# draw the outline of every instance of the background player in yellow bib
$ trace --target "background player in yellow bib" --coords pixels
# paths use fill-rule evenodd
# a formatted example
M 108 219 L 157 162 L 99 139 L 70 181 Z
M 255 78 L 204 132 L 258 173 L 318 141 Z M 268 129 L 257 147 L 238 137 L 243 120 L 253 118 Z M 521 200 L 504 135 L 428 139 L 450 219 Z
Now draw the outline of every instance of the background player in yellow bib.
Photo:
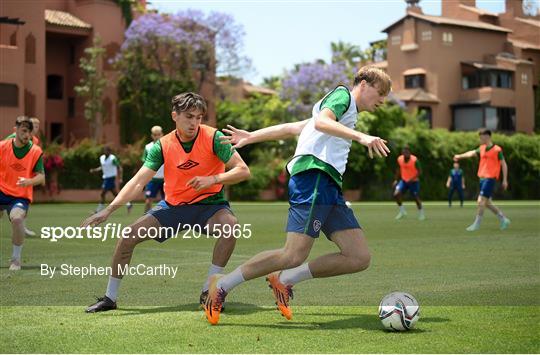
M 111 204 L 83 222 L 81 226 L 94 225 L 104 222 L 114 211 L 127 202 L 137 198 L 162 165 L 164 165 L 165 199 L 132 224 L 130 237 L 118 239 L 112 262 L 112 271 L 105 295 L 85 311 L 91 313 L 115 309 L 119 286 L 123 276 L 119 271 L 118 266 L 124 267 L 129 264 L 135 247 L 147 239 L 145 233 L 151 228 L 167 227 L 167 231 L 197 226 L 203 230 L 207 225 L 209 232 L 219 228 L 222 236 L 216 240 L 211 264 L 206 281 L 203 286 L 200 301 L 204 302 L 208 288 L 208 277 L 222 271 L 234 250 L 236 239 L 226 234 L 232 231 L 237 222 L 224 195 L 223 186 L 240 182 L 249 178 L 250 174 L 249 169 L 238 153 L 233 151 L 230 145 L 221 145 L 219 138 L 223 134 L 214 128 L 200 124 L 207 111 L 206 101 L 200 95 L 188 92 L 175 96 L 172 100 L 172 118 L 177 128 L 158 140 L 150 150 L 144 164 L 131 180 L 122 189 Z M 156 239 L 160 243 L 175 235 L 168 233 Z
M 493 204 L 492 197 L 496 182 L 500 175 L 501 168 L 503 174 L 502 187 L 505 191 L 508 186 L 508 167 L 503 155 L 501 147 L 492 143 L 491 137 L 491 131 L 487 129 L 481 129 L 479 135 L 481 145 L 476 149 L 460 154 L 454 155 L 454 161 L 458 161 L 465 158 L 471 158 L 476 156 L 480 156 L 479 166 L 477 174 L 480 180 L 480 192 L 477 201 L 478 206 L 477 215 L 473 224 L 466 228 L 467 231 L 474 231 L 479 229 L 483 216 L 486 207 L 492 211 L 498 218 L 500 222 L 500 230 L 507 229 L 510 224 L 510 220 L 504 215 L 502 211 Z

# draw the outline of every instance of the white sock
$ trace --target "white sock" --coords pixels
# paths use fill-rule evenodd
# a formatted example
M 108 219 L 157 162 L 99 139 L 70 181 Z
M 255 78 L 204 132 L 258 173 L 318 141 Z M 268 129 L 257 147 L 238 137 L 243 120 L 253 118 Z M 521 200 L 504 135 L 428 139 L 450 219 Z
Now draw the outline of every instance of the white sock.
M 118 294 L 118 290 L 122 279 L 116 278 L 110 275 L 109 279 L 106 292 L 105 295 L 109 298 L 114 301 L 116 301 Z
M 218 282 L 217 287 L 221 288 L 227 292 L 228 292 L 238 285 L 245 281 L 240 267 L 237 268 L 237 269 L 221 278 Z
M 483 216 L 477 215 L 475 220 L 474 223 L 474 224 L 479 225 L 480 225 Z
M 293 285 L 302 281 L 308 280 L 313 278 L 309 268 L 308 263 L 306 263 L 292 269 L 283 270 L 280 275 L 279 279 L 283 284 L 288 285 Z
M 20 261 L 22 248 L 22 245 L 18 246 L 14 244 L 13 243 L 12 260 L 15 260 Z
M 402 205 L 398 207 L 400 208 L 399 209 L 401 213 L 405 213 L 406 211 L 405 212 L 405 207 L 406 206 Z
M 498 217 L 500 221 L 502 221 L 506 218 L 502 212 L 503 211 L 499 211 L 498 215 L 497 213 L 497 217 Z
M 96 212 L 101 212 L 99 211 L 103 210 L 104 206 L 103 204 L 99 203 L 97 208 Z
M 424 211 L 423 208 L 419 209 L 418 211 L 420 215 L 424 215 Z
M 209 287 L 209 278 L 214 275 L 220 273 L 224 270 L 224 267 L 219 266 L 212 264 L 211 264 L 208 271 L 207 278 L 203 286 L 202 291 L 208 291 Z

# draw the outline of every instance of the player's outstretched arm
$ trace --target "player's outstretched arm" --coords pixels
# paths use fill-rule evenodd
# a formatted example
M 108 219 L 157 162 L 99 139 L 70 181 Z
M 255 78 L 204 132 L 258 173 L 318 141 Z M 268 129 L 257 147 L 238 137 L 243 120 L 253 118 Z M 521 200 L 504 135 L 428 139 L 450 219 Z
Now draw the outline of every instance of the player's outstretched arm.
M 105 221 L 115 210 L 138 197 L 139 197 L 145 185 L 148 184 L 157 171 L 148 168 L 143 165 L 135 175 L 120 191 L 113 201 L 104 209 L 86 219 L 81 225 L 83 227 L 90 225 L 96 225 Z
M 222 144 L 232 144 L 232 148 L 240 148 L 247 145 L 267 141 L 285 139 L 299 135 L 309 120 L 307 119 L 302 121 L 286 123 L 267 127 L 251 132 L 244 130 L 238 129 L 230 125 L 225 129 L 222 130 L 228 135 L 220 137 L 220 139 Z
M 454 161 L 458 161 L 461 159 L 466 159 L 471 158 L 476 156 L 477 154 L 475 150 L 473 150 L 460 154 L 454 155 L 453 159 Z
M 367 147 L 370 158 L 373 158 L 373 152 L 380 157 L 386 157 L 390 151 L 386 145 L 387 141 L 378 137 L 368 135 L 345 126 L 338 122 L 334 113 L 329 108 L 324 108 L 315 120 L 315 129 L 324 133 L 334 136 L 355 141 Z
M 225 165 L 227 171 L 223 173 L 210 176 L 197 176 L 188 181 L 187 185 L 198 191 L 206 189 L 215 184 L 230 185 L 239 183 L 250 178 L 250 172 L 249 168 L 238 153 L 236 151 Z

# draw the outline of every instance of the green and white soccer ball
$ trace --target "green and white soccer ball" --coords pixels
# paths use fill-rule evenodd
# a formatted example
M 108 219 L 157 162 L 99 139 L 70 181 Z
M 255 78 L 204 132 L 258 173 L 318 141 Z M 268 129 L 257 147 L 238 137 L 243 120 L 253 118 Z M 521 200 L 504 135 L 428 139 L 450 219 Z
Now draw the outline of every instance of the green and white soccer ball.
M 402 292 L 392 292 L 384 297 L 380 303 L 379 308 L 379 317 L 384 327 L 389 330 L 398 331 L 406 331 L 414 328 L 419 318 L 419 305 L 416 299 L 410 294 Z

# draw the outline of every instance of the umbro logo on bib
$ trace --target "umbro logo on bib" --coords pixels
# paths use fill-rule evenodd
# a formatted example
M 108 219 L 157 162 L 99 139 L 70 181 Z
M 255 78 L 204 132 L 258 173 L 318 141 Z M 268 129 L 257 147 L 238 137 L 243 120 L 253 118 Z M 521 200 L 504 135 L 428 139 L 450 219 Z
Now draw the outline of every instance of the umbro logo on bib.
M 18 163 L 15 163 L 11 165 L 10 164 L 10 168 L 18 172 L 21 172 L 25 170 L 25 167 Z
M 182 170 L 188 170 L 195 167 L 199 165 L 199 163 L 191 160 L 190 158 L 189 160 L 177 166 L 177 168 L 181 169 Z

